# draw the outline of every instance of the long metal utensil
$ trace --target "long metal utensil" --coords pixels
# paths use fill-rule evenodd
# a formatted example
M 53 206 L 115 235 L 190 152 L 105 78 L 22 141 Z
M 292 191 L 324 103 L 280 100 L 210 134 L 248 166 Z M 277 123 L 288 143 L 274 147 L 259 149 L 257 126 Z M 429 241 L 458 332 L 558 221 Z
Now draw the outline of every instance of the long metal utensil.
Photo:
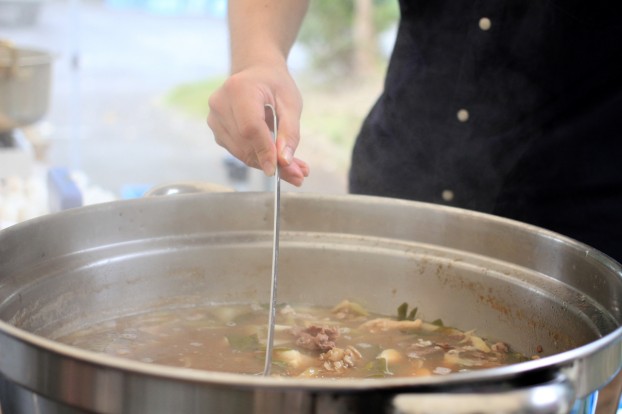
M 262 375 L 266 376 L 270 375 L 272 360 L 272 355 L 274 340 L 274 330 L 276 314 L 277 294 L 278 261 L 279 245 L 280 219 L 280 179 L 278 163 L 277 161 L 274 183 L 274 216 L 273 239 L 272 264 L 271 292 L 269 314 L 268 328 L 266 350 L 264 371 Z M 275 107 L 269 104 L 265 104 L 266 114 L 266 121 L 272 132 L 275 143 L 277 138 L 277 117 Z

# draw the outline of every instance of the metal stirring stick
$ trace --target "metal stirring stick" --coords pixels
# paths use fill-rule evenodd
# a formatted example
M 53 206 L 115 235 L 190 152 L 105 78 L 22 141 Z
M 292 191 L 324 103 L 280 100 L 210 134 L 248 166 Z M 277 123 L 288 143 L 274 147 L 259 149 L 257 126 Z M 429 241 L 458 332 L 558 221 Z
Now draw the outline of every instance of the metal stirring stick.
M 274 217 L 273 240 L 272 268 L 271 289 L 267 341 L 264 370 L 263 375 L 266 376 L 270 375 L 272 359 L 272 354 L 274 339 L 274 330 L 276 314 L 277 288 L 278 263 L 279 243 L 280 219 L 280 179 L 278 161 L 277 162 L 274 184 Z M 277 138 L 277 117 L 275 108 L 271 104 L 266 104 L 266 120 L 272 131 L 275 142 Z

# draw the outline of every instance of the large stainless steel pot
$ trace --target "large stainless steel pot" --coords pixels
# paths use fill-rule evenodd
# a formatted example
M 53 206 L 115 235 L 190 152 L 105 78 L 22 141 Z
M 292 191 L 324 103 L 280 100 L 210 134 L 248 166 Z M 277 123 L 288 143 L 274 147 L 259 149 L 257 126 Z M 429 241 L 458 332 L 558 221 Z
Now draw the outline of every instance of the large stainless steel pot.
M 418 306 L 423 317 L 442 318 L 448 324 L 465 329 L 476 328 L 481 335 L 505 339 L 526 354 L 536 354 L 541 346 L 543 358 L 507 367 L 440 377 L 333 381 L 255 377 L 150 365 L 80 350 L 49 340 L 69 329 L 149 308 L 195 303 L 269 301 L 272 200 L 269 193 L 226 193 L 146 198 L 75 209 L 23 223 L 0 231 L 0 396 L 4 409 L 11 413 L 195 413 L 218 412 L 255 413 L 335 413 L 358 412 L 394 413 L 487 412 L 510 413 L 528 412 L 565 413 L 606 384 L 621 367 L 622 351 L 622 270 L 620 265 L 594 249 L 545 230 L 496 217 L 441 206 L 372 197 L 283 194 L 282 207 L 279 301 L 331 305 L 345 298 L 356 300 L 376 311 L 392 314 L 402 301 Z
M 0 40 L 0 133 L 9 131 L 15 128 L 31 124 L 41 119 L 47 111 L 50 92 L 50 85 L 52 57 L 49 53 L 32 49 L 18 48 L 6 41 Z

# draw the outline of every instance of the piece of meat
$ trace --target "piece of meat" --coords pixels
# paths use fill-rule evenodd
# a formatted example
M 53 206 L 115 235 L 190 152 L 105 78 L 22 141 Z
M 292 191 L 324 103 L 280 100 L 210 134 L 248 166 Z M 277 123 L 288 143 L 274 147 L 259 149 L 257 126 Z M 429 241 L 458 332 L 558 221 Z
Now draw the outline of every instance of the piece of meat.
M 336 319 L 351 319 L 364 317 L 368 316 L 367 310 L 357 303 L 348 301 L 349 300 L 344 300 L 332 309 L 332 313 L 335 314 Z
M 449 350 L 453 349 L 456 347 L 448 343 L 436 343 L 436 345 L 446 351 Z
M 335 341 L 339 334 L 338 328 L 313 325 L 305 329 L 292 328 L 291 333 L 297 337 L 296 344 L 298 347 L 310 350 L 319 350 L 324 352 L 332 349 L 336 346 Z
M 509 348 L 506 343 L 501 342 L 497 342 L 491 346 L 492 351 L 499 353 L 507 353 L 509 352 Z
M 421 319 L 417 319 L 413 321 L 407 320 L 398 321 L 396 320 L 385 318 L 377 318 L 367 321 L 359 326 L 361 327 L 359 328 L 367 330 L 372 333 L 381 331 L 396 330 L 400 330 L 419 329 L 423 323 Z
M 347 369 L 355 366 L 355 360 L 363 357 L 356 348 L 352 346 L 349 346 L 344 349 L 336 347 L 320 355 L 320 360 L 324 361 L 323 366 L 327 371 L 332 371 L 341 372 Z
M 439 346 L 434 345 L 429 347 L 419 348 L 413 348 L 408 354 L 409 358 L 421 359 L 425 359 L 438 357 L 445 354 L 445 350 Z

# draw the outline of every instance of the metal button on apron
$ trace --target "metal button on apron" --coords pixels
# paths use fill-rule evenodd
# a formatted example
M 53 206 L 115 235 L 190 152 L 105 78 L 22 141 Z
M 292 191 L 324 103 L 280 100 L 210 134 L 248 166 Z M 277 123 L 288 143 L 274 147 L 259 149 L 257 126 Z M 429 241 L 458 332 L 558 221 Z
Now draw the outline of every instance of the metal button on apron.
M 444 190 L 441 195 L 444 201 L 452 201 L 454 198 L 454 192 L 450 190 Z
M 460 109 L 457 113 L 457 118 L 460 122 L 464 122 L 468 121 L 469 117 L 469 112 L 465 109 Z
M 491 27 L 491 21 L 490 19 L 486 17 L 482 17 L 479 21 L 479 26 L 482 31 L 488 31 Z

